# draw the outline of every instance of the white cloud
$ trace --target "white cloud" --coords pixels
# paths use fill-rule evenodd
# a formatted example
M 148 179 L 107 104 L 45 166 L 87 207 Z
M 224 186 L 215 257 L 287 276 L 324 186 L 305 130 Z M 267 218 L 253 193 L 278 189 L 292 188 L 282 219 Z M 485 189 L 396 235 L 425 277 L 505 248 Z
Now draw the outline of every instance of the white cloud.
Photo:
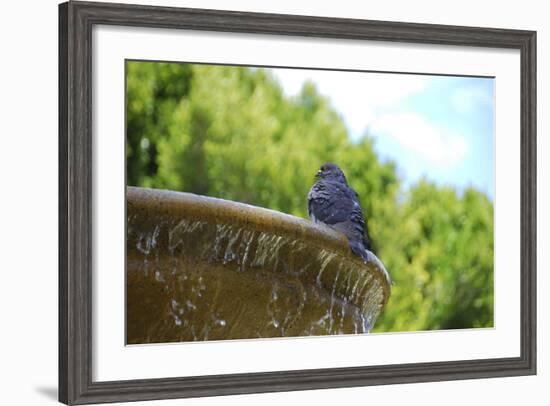
M 359 137 L 368 129 L 370 134 L 376 137 L 390 137 L 407 151 L 407 160 L 408 170 L 417 167 L 419 176 L 423 171 L 419 168 L 431 168 L 450 169 L 458 164 L 465 158 L 470 146 L 464 136 L 431 122 L 427 117 L 412 112 L 402 103 L 410 96 L 421 93 L 433 84 L 427 76 L 400 74 L 322 71 L 289 69 L 274 69 L 273 73 L 280 82 L 286 95 L 295 96 L 300 92 L 304 83 L 309 80 L 315 83 L 320 93 L 329 97 L 334 108 L 341 113 L 353 139 Z M 487 94 L 474 87 L 462 87 L 452 93 L 452 102 L 455 109 L 465 112 L 472 107 L 492 100 L 486 100 Z
M 289 69 L 274 69 L 273 72 L 280 82 L 286 95 L 291 96 L 297 95 L 306 81 L 311 81 L 315 83 L 320 93 L 329 96 L 332 104 L 342 115 L 353 137 L 359 137 L 380 112 L 396 106 L 406 98 L 425 89 L 429 80 L 425 76 L 415 75 L 328 71 Z
M 392 137 L 400 144 L 411 152 L 437 166 L 448 169 L 453 166 L 461 162 L 467 154 L 469 147 L 465 137 L 462 136 L 442 127 L 434 125 L 419 115 L 412 113 L 391 113 L 382 115 L 375 120 L 369 128 L 374 135 Z
M 451 96 L 451 104 L 456 111 L 462 114 L 469 114 L 475 112 L 480 107 L 487 106 L 491 106 L 493 102 L 493 95 L 488 93 L 486 90 L 479 87 L 469 86 L 456 89 Z

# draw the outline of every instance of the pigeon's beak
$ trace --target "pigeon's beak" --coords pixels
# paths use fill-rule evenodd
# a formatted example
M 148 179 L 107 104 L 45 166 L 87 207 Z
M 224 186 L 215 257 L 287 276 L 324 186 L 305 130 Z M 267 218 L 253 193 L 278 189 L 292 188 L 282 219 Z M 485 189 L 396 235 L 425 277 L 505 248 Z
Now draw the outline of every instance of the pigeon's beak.
M 322 171 L 320 170 L 318 170 L 315 176 L 317 178 L 319 178 L 321 175 Z

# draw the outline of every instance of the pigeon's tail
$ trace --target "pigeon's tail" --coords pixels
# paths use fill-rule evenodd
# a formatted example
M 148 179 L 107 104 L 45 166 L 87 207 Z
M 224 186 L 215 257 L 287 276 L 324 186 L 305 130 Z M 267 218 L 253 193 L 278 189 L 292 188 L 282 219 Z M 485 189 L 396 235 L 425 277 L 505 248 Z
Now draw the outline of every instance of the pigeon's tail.
M 370 259 L 368 250 L 366 250 L 362 242 L 358 241 L 350 241 L 350 247 L 353 253 L 361 257 L 364 261 L 365 262 L 369 262 Z
M 350 247 L 353 253 L 357 255 L 362 258 L 365 263 L 373 262 L 377 264 L 379 269 L 381 270 L 389 285 L 395 285 L 389 274 L 380 260 L 371 252 L 365 248 L 362 242 L 358 241 L 350 241 Z

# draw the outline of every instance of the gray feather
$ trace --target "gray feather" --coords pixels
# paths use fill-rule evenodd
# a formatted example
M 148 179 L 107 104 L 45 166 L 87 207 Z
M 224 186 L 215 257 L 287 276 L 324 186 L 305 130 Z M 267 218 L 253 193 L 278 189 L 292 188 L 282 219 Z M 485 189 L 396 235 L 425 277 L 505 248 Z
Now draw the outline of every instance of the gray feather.
M 343 233 L 348 238 L 352 252 L 367 261 L 368 257 L 366 250 L 370 249 L 370 244 L 366 229 L 365 221 L 358 197 L 357 193 L 348 185 L 344 174 L 335 164 L 324 164 L 316 175 L 320 178 L 311 188 L 308 195 L 308 212 L 312 221 L 326 224 Z

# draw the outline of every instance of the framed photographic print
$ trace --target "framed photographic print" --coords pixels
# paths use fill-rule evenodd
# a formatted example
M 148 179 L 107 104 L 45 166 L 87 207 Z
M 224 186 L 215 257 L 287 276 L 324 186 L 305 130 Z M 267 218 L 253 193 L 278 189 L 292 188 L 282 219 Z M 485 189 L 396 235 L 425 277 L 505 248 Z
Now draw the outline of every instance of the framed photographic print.
M 536 374 L 536 186 L 536 32 L 527 31 L 69 1 L 59 6 L 60 321 L 59 328 L 59 399 L 66 405 Z

